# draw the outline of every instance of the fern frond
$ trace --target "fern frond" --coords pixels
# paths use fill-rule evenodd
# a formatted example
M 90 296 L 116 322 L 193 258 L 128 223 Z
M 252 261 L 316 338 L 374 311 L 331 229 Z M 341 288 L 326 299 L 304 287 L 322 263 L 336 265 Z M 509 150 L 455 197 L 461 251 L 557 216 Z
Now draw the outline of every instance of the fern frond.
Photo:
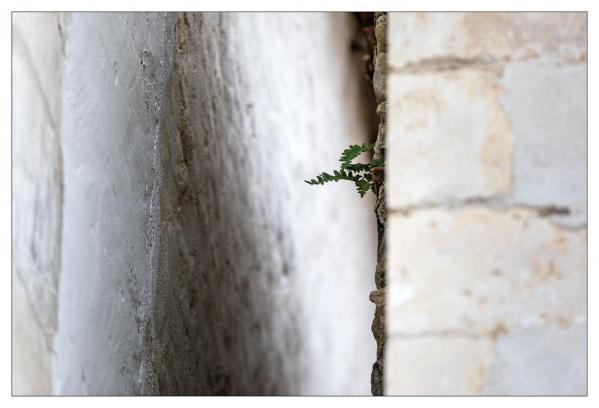
M 363 153 L 374 150 L 374 145 L 365 143 L 361 145 L 351 145 L 343 151 L 339 160 L 341 163 L 339 170 L 334 170 L 332 175 L 326 172 L 317 175 L 315 179 L 308 180 L 304 180 L 307 184 L 314 185 L 322 185 L 328 182 L 344 180 L 350 181 L 354 183 L 359 194 L 362 198 L 370 189 L 374 192 L 374 183 L 371 171 L 376 168 L 382 168 L 384 165 L 384 158 L 379 158 L 372 163 L 353 163 L 353 160 Z
M 371 187 L 371 184 L 366 180 L 361 180 L 357 182 L 356 181 L 356 186 L 357 190 L 361 197 L 363 197 L 368 191 Z
M 343 151 L 339 160 L 341 163 L 341 168 L 343 169 L 350 165 L 353 160 L 357 158 L 361 154 L 374 149 L 374 144 L 367 144 L 365 143 L 361 145 L 351 145 Z
M 358 173 L 362 172 L 366 172 L 370 170 L 370 166 L 369 164 L 357 163 L 350 163 L 346 165 L 345 164 L 345 169 Z

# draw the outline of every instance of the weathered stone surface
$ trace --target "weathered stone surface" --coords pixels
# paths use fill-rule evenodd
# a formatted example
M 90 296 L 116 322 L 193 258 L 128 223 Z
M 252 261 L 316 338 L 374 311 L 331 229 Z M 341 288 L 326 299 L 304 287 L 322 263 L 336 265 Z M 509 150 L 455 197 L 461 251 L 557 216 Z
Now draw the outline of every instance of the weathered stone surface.
M 533 327 L 515 331 L 497 340 L 495 357 L 488 371 L 482 393 L 494 395 L 583 395 L 587 394 L 587 334 L 586 322 L 565 328 L 557 327 Z
M 383 103 L 386 99 L 387 75 L 387 53 L 377 53 L 374 58 L 374 66 L 373 83 L 374 91 L 377 103 Z
M 352 185 L 340 183 L 317 190 L 302 180 L 338 164 L 338 153 L 350 144 L 367 142 L 368 129 L 362 97 L 368 96 L 360 59 L 347 47 L 355 31 L 351 15 L 322 13 L 295 14 L 193 13 L 173 15 L 156 14 L 93 14 L 74 14 L 67 41 L 64 123 L 65 139 L 65 230 L 56 367 L 56 392 L 64 394 L 368 394 L 376 345 L 369 330 L 374 307 L 368 300 L 375 265 L 376 237 L 372 196 L 360 200 Z
M 500 83 L 504 90 L 501 99 L 502 105 L 509 118 L 516 140 L 516 147 L 514 157 L 514 184 L 513 199 L 515 203 L 531 206 L 552 206 L 569 211 L 569 215 L 558 215 L 553 217 L 555 222 L 570 226 L 586 226 L 587 197 L 587 68 L 585 64 L 567 65 L 558 65 L 541 62 L 529 62 L 510 65 L 506 67 L 505 74 Z
M 385 320 L 386 322 L 385 313 L 386 308 L 385 303 L 386 297 L 385 292 L 385 288 L 381 288 L 371 292 L 369 298 L 371 302 L 375 304 L 376 308 L 376 312 L 371 326 L 372 330 L 374 336 L 377 341 L 377 348 L 381 348 L 385 335 Z
M 387 53 L 387 26 L 388 18 L 387 13 L 379 15 L 375 17 L 375 30 L 377 53 Z
M 586 324 L 578 324 L 567 328 L 551 327 L 535 327 L 520 329 L 494 340 L 487 337 L 477 337 L 442 335 L 415 337 L 392 336 L 387 341 L 387 352 L 390 357 L 386 362 L 386 395 L 583 395 L 587 394 Z
M 368 330 L 373 310 L 367 299 L 374 269 L 375 241 L 372 197 L 361 201 L 351 185 L 336 184 L 319 190 L 305 184 L 302 180 L 337 164 L 338 152 L 349 144 L 365 142 L 366 130 L 361 114 L 360 64 L 345 46 L 353 34 L 350 16 L 321 14 L 215 14 L 179 14 L 174 74 L 170 87 L 161 148 L 163 167 L 175 170 L 164 174 L 161 207 L 162 218 L 160 287 L 156 289 L 154 363 L 158 370 L 156 386 L 160 393 L 233 394 L 369 394 L 370 365 L 375 355 L 375 343 Z M 328 69 L 327 60 L 338 61 Z M 365 350 L 357 359 L 355 349 Z M 285 61 L 295 61 L 292 70 Z M 323 46 L 314 48 L 314 40 Z
M 393 13 L 389 18 L 389 121 L 387 139 L 389 192 L 387 322 L 388 335 L 386 386 L 386 393 L 537 395 L 586 393 L 587 244 L 586 232 L 586 13 Z
M 62 221 L 62 156 L 60 142 L 60 125 L 63 43 L 61 32 L 62 16 L 58 13 L 14 13 L 12 23 L 13 52 L 12 57 L 12 126 L 12 257 L 13 311 L 12 352 L 13 372 L 12 391 L 15 395 L 51 393 L 51 358 L 53 337 L 57 327 L 57 307 L 56 296 L 59 284 L 60 256 Z
M 586 290 L 587 286 L 586 263 L 586 230 L 574 231 L 560 229 L 545 218 L 537 217 L 536 212 L 524 210 L 495 211 L 482 207 L 451 210 L 435 209 L 417 211 L 408 216 L 393 214 L 389 219 L 389 273 L 387 327 L 390 334 L 459 333 L 501 335 L 513 329 L 542 325 L 555 326 L 566 326 L 586 320 Z
M 379 119 L 379 124 L 376 141 L 374 148 L 374 152 L 373 159 L 385 158 L 386 144 L 387 120 L 387 102 L 381 102 L 377 107 L 376 113 Z
M 29 78 L 33 86 L 39 87 L 40 94 L 39 98 L 55 123 L 59 123 L 62 105 L 61 100 L 62 78 L 65 32 L 68 25 L 68 13 L 38 12 L 17 12 L 12 15 L 12 29 L 14 50 L 25 60 L 27 65 L 25 72 L 30 71 L 27 75 L 31 75 Z M 24 71 L 14 71 L 14 73 L 20 74 Z
M 40 327 L 38 311 L 33 308 L 20 277 L 13 263 L 12 302 L 11 328 L 12 340 L 11 348 L 12 352 L 11 391 L 13 395 L 50 395 L 52 388 L 52 364 L 51 353 L 46 339 L 44 327 Z
M 386 338 L 383 336 L 383 340 L 380 346 L 377 347 L 377 351 L 376 360 L 372 366 L 371 381 L 371 392 L 373 396 L 380 396 L 385 395 L 384 382 L 385 374 L 386 370 L 385 368 Z
M 392 209 L 428 204 L 437 204 L 474 198 L 487 198 L 508 194 L 510 190 L 513 143 L 513 136 L 504 112 L 499 102 L 500 89 L 495 85 L 496 73 L 489 71 L 461 70 L 441 73 L 403 74 L 391 74 L 389 80 L 387 150 L 388 207 Z
M 573 13 L 474 13 L 390 13 L 389 33 L 390 37 L 390 66 L 395 70 L 411 65 L 418 65 L 451 60 L 477 64 L 496 60 L 511 61 L 538 58 L 563 61 L 586 61 L 587 14 L 583 12 Z
M 493 341 L 487 338 L 449 337 L 441 337 L 433 336 L 417 338 L 405 338 L 390 336 L 387 340 L 387 353 L 385 381 L 385 395 L 477 395 L 483 387 L 487 371 L 493 360 Z
M 160 167 L 158 146 L 160 119 L 163 113 L 164 91 L 170 72 L 170 52 L 173 46 L 173 19 L 158 13 L 76 13 L 71 16 L 65 51 L 62 121 L 65 189 L 61 279 L 58 306 L 59 328 L 56 335 L 53 392 L 59 394 L 138 394 L 147 391 L 146 380 L 153 375 L 146 348 L 153 303 L 159 240 L 159 222 Z
M 20 273 L 31 303 L 48 333 L 48 340 L 51 344 L 51 333 L 56 326 L 55 294 L 58 286 L 58 272 L 60 265 L 60 240 L 62 204 L 60 140 L 58 126 L 59 121 L 48 108 L 44 92 L 36 78 L 35 69 L 45 69 L 45 66 L 37 67 L 27 60 L 28 46 L 16 40 L 13 67 L 15 73 L 14 84 L 19 90 L 14 99 L 15 124 L 13 130 L 13 182 L 18 186 L 13 193 L 13 204 L 17 210 L 13 212 L 13 258 L 17 267 L 15 272 Z M 49 95 L 54 100 L 61 95 Z M 58 81 L 60 72 L 55 73 Z M 16 34 L 18 38 L 23 34 Z
M 386 251 L 386 220 L 387 214 L 385 180 L 385 165 L 372 170 L 374 190 L 376 197 L 375 211 L 377 226 L 377 238 L 378 242 L 377 255 L 377 261 L 375 273 L 375 282 L 377 290 L 371 293 L 370 299 L 376 306 L 375 313 L 372 324 L 372 332 L 377 344 L 376 360 L 372 367 L 371 382 L 371 391 L 374 396 L 384 395 L 385 354 L 386 332 L 385 325 L 386 297 L 385 293 L 387 256 Z M 386 100 L 387 88 L 387 63 L 386 59 L 387 39 L 387 14 L 379 11 L 375 16 L 375 39 L 373 88 L 377 102 L 378 131 L 374 148 L 373 160 L 376 161 L 385 158 L 387 121 L 387 104 Z

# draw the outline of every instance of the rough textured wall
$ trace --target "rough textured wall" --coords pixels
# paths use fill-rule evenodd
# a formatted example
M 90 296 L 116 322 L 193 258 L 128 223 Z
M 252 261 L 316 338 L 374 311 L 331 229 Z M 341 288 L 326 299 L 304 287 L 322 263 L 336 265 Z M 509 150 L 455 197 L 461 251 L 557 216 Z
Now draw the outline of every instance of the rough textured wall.
M 163 180 L 161 200 L 161 264 L 154 307 L 153 360 L 156 373 L 155 391 L 162 394 L 368 394 L 368 372 L 375 349 L 367 330 L 372 311 L 367 299 L 374 262 L 375 229 L 370 209 L 372 199 L 361 200 L 349 184 L 317 189 L 304 184 L 303 179 L 334 165 L 340 151 L 348 144 L 366 141 L 367 129 L 363 111 L 360 64 L 349 50 L 355 24 L 347 14 L 188 14 L 178 15 L 176 27 L 176 51 L 161 146 Z
M 61 228 L 62 224 L 62 156 L 60 147 L 61 97 L 64 19 L 62 15 L 54 13 L 14 13 L 12 23 L 13 57 L 12 61 L 13 85 L 12 116 L 13 125 L 12 140 L 12 296 L 13 301 L 12 316 L 12 394 L 49 394 L 51 390 L 51 359 L 53 337 L 56 330 L 56 295 L 59 284 Z
M 386 394 L 586 394 L 587 331 L 586 124 L 587 116 L 586 13 L 392 13 L 389 21 L 388 138 L 388 272 Z
M 53 392 L 67 394 L 369 394 L 370 365 L 376 348 L 368 329 L 374 310 L 368 299 L 375 264 L 376 238 L 372 197 L 360 199 L 349 182 L 315 189 L 302 181 L 337 164 L 338 155 L 348 144 L 366 142 L 368 132 L 362 99 L 365 91 L 360 64 L 349 48 L 355 25 L 349 14 L 138 14 L 72 14 L 66 42 L 62 121 L 65 185 L 61 280 Z
M 116 13 L 76 13 L 71 15 L 66 39 L 62 119 L 64 167 L 64 212 L 58 319 L 58 329 L 55 344 L 54 392 L 58 394 L 138 394 L 144 390 L 148 355 L 146 349 L 148 323 L 151 317 L 159 241 L 160 211 L 159 206 L 160 184 L 159 131 L 165 88 L 170 75 L 174 17 L 164 14 Z
M 377 236 L 378 240 L 377 255 L 377 265 L 375 271 L 375 280 L 376 290 L 370 293 L 370 300 L 376 305 L 375 314 L 372 325 L 372 331 L 377 343 L 377 351 L 376 360 L 373 365 L 371 377 L 371 391 L 373 395 L 379 396 L 384 394 L 384 370 L 386 335 L 385 321 L 386 299 L 386 262 L 387 257 L 386 232 L 386 221 L 387 217 L 385 185 L 384 180 L 384 169 L 376 169 L 374 175 L 376 194 L 376 201 L 375 212 L 377 223 Z M 387 68 L 386 64 L 387 46 L 387 13 L 375 13 L 374 24 L 375 37 L 373 86 L 377 104 L 376 112 L 379 120 L 377 136 L 373 160 L 385 157 L 385 143 L 387 127 L 386 112 L 386 78 Z

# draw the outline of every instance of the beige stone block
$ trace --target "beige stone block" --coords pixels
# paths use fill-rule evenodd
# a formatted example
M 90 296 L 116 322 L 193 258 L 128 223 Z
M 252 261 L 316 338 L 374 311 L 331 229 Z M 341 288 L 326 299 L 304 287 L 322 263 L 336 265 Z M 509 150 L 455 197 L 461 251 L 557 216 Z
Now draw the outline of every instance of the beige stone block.
M 522 205 L 545 207 L 553 206 L 562 210 L 551 219 L 557 223 L 573 227 L 586 226 L 587 204 L 587 69 L 586 64 L 550 64 L 539 62 L 509 64 L 501 81 L 504 91 L 501 99 L 516 139 L 516 147 L 514 155 L 514 178 L 513 201 Z
M 563 13 L 550 12 L 512 13 L 451 13 L 430 12 L 426 13 L 389 13 L 389 30 L 390 64 L 393 69 L 403 68 L 410 65 L 421 65 L 431 67 L 439 63 L 444 64 L 450 61 L 466 63 L 519 60 L 538 58 L 566 61 L 585 61 L 587 54 L 587 16 L 585 12 Z
M 572 324 L 586 321 L 587 279 L 587 229 L 577 230 L 562 229 L 532 210 L 514 209 L 500 212 L 480 207 L 450 210 L 438 209 L 414 211 L 410 215 L 390 214 L 388 220 L 388 274 L 387 325 L 389 334 L 465 333 L 474 334 L 503 335 L 513 329 L 544 325 L 568 327 Z
M 489 369 L 482 393 L 488 395 L 587 395 L 587 331 L 586 324 L 578 324 L 567 328 L 553 327 L 538 327 L 519 330 L 499 338 L 496 344 L 496 353 L 492 364 Z
M 405 74 L 392 74 L 389 79 L 387 172 L 388 188 L 387 200 L 390 209 L 474 198 L 486 198 L 508 194 L 510 190 L 513 147 L 513 137 L 505 114 L 498 100 L 501 90 L 496 83 L 496 73 L 489 71 L 462 70 L 441 73 Z
M 385 378 L 385 394 L 390 395 L 474 395 L 479 394 L 484 384 L 487 371 L 493 360 L 494 346 L 493 341 L 487 338 L 457 338 L 432 336 L 420 338 L 404 338 L 392 337 L 387 340 L 387 354 Z

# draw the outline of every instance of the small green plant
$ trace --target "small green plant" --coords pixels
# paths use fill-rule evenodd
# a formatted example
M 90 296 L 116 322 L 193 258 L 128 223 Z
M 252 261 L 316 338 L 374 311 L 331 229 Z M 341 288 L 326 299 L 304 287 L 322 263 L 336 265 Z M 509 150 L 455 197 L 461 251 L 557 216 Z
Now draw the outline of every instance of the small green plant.
M 373 173 L 382 169 L 384 165 L 384 158 L 381 157 L 371 163 L 354 163 L 353 161 L 362 154 L 374 150 L 374 144 L 364 144 L 360 145 L 351 145 L 343 151 L 339 160 L 341 164 L 339 170 L 334 170 L 332 175 L 324 171 L 314 179 L 304 181 L 311 185 L 322 185 L 328 182 L 344 180 L 351 181 L 355 183 L 358 192 L 362 198 L 369 190 L 375 191 L 375 185 L 373 177 Z

